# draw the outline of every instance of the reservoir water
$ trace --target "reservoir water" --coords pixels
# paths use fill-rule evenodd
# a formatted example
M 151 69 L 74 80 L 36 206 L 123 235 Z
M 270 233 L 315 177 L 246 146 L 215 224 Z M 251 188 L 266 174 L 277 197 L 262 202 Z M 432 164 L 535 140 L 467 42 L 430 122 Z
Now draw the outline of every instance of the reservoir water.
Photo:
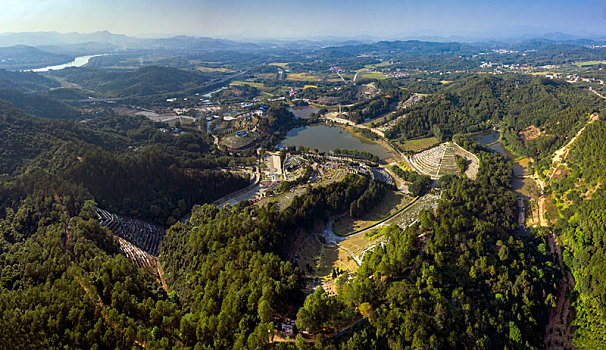
M 489 131 L 480 133 L 472 136 L 472 140 L 473 140 L 481 144 L 486 146 L 486 145 L 494 143 L 498 141 L 500 136 L 500 132 L 495 130 L 491 130 Z
M 475 141 L 502 155 L 513 162 L 513 167 L 514 177 L 512 180 L 512 189 L 519 195 L 526 199 L 538 197 L 540 191 L 534 180 L 529 178 L 524 178 L 524 176 L 528 174 L 530 159 L 528 158 L 524 158 L 517 160 L 515 155 L 505 148 L 501 141 L 499 143 L 500 132 L 492 130 L 490 131 L 474 135 L 471 138 Z
M 386 159 L 392 156 L 388 150 L 379 144 L 371 142 L 365 142 L 360 139 L 353 136 L 342 128 L 322 125 L 317 126 L 309 126 L 292 129 L 288 132 L 287 137 L 281 142 L 285 145 L 292 146 L 304 146 L 313 149 L 317 148 L 321 152 L 328 152 L 336 148 L 346 149 L 369 152 L 376 155 L 381 159 Z
M 72 61 L 64 64 L 44 67 L 45 68 L 40 68 L 29 70 L 35 72 L 46 72 L 52 70 L 59 70 L 70 67 L 81 67 L 87 64 L 91 58 L 102 56 L 106 56 L 108 54 L 96 54 L 98 55 L 93 55 L 81 56 L 77 57 Z
M 527 166 L 528 168 L 527 160 L 523 159 L 520 161 L 514 161 L 517 157 L 509 151 L 499 140 L 500 136 L 500 132 L 495 130 L 491 130 L 489 131 L 474 135 L 470 138 L 475 141 L 504 156 L 504 157 L 513 161 L 513 169 L 515 177 L 520 177 L 527 174 Z

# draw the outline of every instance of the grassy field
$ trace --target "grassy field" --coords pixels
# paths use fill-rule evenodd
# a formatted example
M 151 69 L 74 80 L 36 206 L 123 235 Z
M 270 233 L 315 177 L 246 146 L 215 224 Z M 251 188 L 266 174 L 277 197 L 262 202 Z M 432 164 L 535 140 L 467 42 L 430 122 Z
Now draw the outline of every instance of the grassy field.
M 385 61 L 380 63 L 374 64 L 368 64 L 364 66 L 365 67 L 357 70 L 355 71 L 357 72 L 361 72 L 365 70 L 377 68 L 390 66 L 393 63 Z
M 290 64 L 287 62 L 276 62 L 272 63 L 269 63 L 270 66 L 276 66 L 284 68 L 285 68 Z
M 370 240 L 364 237 L 364 234 L 358 234 L 349 237 L 345 240 L 340 243 L 341 246 L 347 249 L 353 253 L 357 257 L 359 257 L 365 249 L 372 245 L 377 243 L 378 241 L 382 239 L 382 235 L 377 235 L 374 239 Z
M 583 67 L 592 66 L 600 64 L 606 64 L 606 61 L 579 61 L 581 62 L 576 62 L 573 64 L 579 67 Z
M 359 74 L 359 78 L 378 79 L 386 79 L 387 77 L 381 72 L 363 72 Z
M 389 191 L 381 203 L 376 206 L 362 218 L 354 220 L 348 215 L 342 217 L 334 222 L 333 228 L 335 233 L 342 235 L 369 227 L 384 219 L 389 216 L 394 214 L 412 201 L 412 198 L 397 191 Z
M 314 75 L 309 75 L 306 73 L 288 73 L 287 78 L 287 80 L 296 81 L 320 81 L 319 77 Z
M 197 70 L 203 72 L 215 72 L 228 73 L 232 73 L 236 71 L 229 69 L 225 68 L 221 68 L 203 67 L 198 67 Z
M 433 146 L 438 144 L 440 142 L 434 136 L 429 138 L 425 138 L 413 140 L 409 140 L 399 144 L 400 148 L 405 151 L 416 152 Z
M 325 278 L 330 279 L 333 269 L 338 268 L 342 270 L 346 270 L 354 273 L 358 267 L 355 261 L 351 258 L 347 252 L 336 246 L 328 246 L 322 244 L 314 237 L 310 235 L 298 250 L 299 265 L 307 278 Z M 311 267 L 311 271 L 307 268 L 307 264 Z
M 264 87 L 264 85 L 265 84 L 256 82 L 240 81 L 234 81 L 229 84 L 232 86 L 237 86 L 248 85 L 253 87 L 260 88 Z

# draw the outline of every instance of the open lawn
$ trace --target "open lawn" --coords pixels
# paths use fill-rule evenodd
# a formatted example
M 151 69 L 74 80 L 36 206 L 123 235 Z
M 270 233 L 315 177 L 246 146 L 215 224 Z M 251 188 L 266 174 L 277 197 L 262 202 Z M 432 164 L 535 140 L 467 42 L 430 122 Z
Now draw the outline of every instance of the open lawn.
M 237 86 L 248 85 L 253 87 L 260 88 L 264 87 L 264 85 L 265 84 L 256 82 L 240 81 L 234 81 L 229 84 L 232 86 Z
M 313 75 L 309 75 L 306 73 L 288 73 L 287 76 L 287 80 L 296 81 L 317 81 L 321 80 L 317 76 Z
M 398 142 L 398 145 L 402 150 L 410 152 L 416 152 L 425 149 L 430 148 L 440 143 L 435 137 L 428 137 L 430 138 L 425 138 L 413 140 L 409 140 L 404 142 Z
M 199 71 L 204 72 L 215 72 L 228 73 L 232 73 L 236 71 L 230 69 L 219 67 L 221 68 L 203 67 L 199 67 L 195 68 Z
M 365 67 L 357 70 L 355 71 L 357 72 L 361 72 L 365 70 L 377 68 L 390 66 L 393 63 L 385 61 L 375 64 L 368 64 L 364 66 Z
M 366 238 L 364 234 L 357 234 L 349 237 L 345 240 L 340 243 L 341 246 L 347 249 L 357 257 L 361 255 L 364 250 L 383 239 L 383 235 L 379 234 L 375 236 L 370 240 Z M 380 232 L 381 228 L 376 229 Z
M 381 72 L 363 72 L 359 74 L 359 78 L 376 79 L 386 79 L 387 77 Z
M 573 64 L 579 67 L 583 67 L 592 66 L 600 64 L 606 64 L 606 61 L 578 61 L 580 62 L 576 62 Z
M 412 201 L 411 197 L 398 191 L 390 191 L 385 195 L 384 199 L 363 217 L 359 219 L 353 219 L 348 215 L 342 217 L 335 221 L 333 227 L 334 232 L 340 235 L 344 235 L 354 231 L 360 230 L 371 226 L 395 213 L 404 207 Z
M 287 62 L 272 62 L 274 63 L 269 63 L 270 66 L 276 66 L 284 68 L 285 68 L 290 64 Z
M 358 267 L 356 263 L 346 251 L 334 245 L 325 245 L 321 243 L 313 236 L 309 236 L 301 246 L 297 252 L 299 265 L 305 276 L 309 278 L 331 278 L 332 271 L 336 268 L 352 272 L 356 271 Z

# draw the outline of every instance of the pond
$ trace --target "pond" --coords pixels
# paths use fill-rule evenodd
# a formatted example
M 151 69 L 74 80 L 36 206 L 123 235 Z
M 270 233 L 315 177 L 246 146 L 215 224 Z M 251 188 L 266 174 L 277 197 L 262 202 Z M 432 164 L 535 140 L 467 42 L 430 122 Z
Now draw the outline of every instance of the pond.
M 494 143 L 498 141 L 500 136 L 500 132 L 495 130 L 489 130 L 491 131 L 484 132 L 474 135 L 471 137 L 473 141 L 477 142 L 485 146 Z
M 522 177 L 528 174 L 529 170 L 529 158 L 523 158 L 519 160 L 515 160 L 517 157 L 503 146 L 502 142 L 499 142 L 500 132 L 495 130 L 491 130 L 489 131 L 474 135 L 470 138 L 475 141 L 502 155 L 513 162 L 513 171 L 515 177 L 512 182 L 512 187 L 515 192 L 524 197 L 529 198 L 536 195 L 538 193 L 538 189 L 534 180 Z
M 523 176 L 527 174 L 528 166 L 528 160 L 525 158 L 520 161 L 514 161 L 517 157 L 507 149 L 505 147 L 500 141 L 498 142 L 500 135 L 499 131 L 493 130 L 486 132 L 472 136 L 473 140 L 485 146 L 489 144 L 488 148 L 504 156 L 504 157 L 513 161 L 513 166 L 514 176 Z
M 281 143 L 288 146 L 304 146 L 313 149 L 317 148 L 321 152 L 328 152 L 336 148 L 370 152 L 376 155 L 381 159 L 387 159 L 392 157 L 391 153 L 385 148 L 379 144 L 372 142 L 364 142 L 359 138 L 355 137 L 340 127 L 335 127 L 321 125 L 317 126 L 311 126 L 296 128 L 289 131 L 286 138 Z
M 289 111 L 293 113 L 297 118 L 304 119 L 310 119 L 312 113 L 317 113 L 320 109 L 308 106 L 301 106 L 303 107 L 299 107 L 289 108 Z

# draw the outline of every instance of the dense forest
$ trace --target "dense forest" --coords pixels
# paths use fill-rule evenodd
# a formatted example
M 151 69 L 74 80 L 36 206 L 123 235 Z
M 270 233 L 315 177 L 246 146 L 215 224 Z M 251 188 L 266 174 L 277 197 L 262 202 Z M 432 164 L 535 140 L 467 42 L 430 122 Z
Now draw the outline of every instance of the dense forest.
M 522 63 L 522 55 L 497 55 L 486 46 L 410 41 L 330 46 L 315 44 L 303 49 L 255 47 L 252 53 L 226 51 L 188 52 L 156 59 L 155 65 L 133 70 L 96 69 L 91 66 L 114 66 L 137 61 L 143 51 L 96 57 L 88 68 L 66 69 L 44 75 L 0 70 L 0 348 L 298 349 L 543 349 L 549 309 L 554 306 L 562 272 L 553 262 L 548 241 L 553 232 L 564 249 L 564 261 L 577 283 L 567 296 L 572 302 L 570 318 L 574 345 L 583 348 L 606 348 L 606 186 L 606 122 L 600 119 L 587 126 L 554 172 L 548 173 L 552 155 L 596 115 L 606 116 L 606 102 L 577 84 L 519 74 L 476 74 L 481 59 Z M 350 174 L 325 186 L 303 185 L 316 176 L 308 165 L 298 179 L 282 182 L 275 192 L 285 192 L 299 185 L 306 190 L 288 205 L 244 201 L 220 208 L 209 203 L 249 185 L 249 175 L 236 166 L 260 166 L 256 148 L 232 153 L 219 149 L 205 127 L 195 124 L 173 127 L 141 117 L 118 117 L 104 104 L 87 103 L 83 114 L 78 101 L 89 96 L 118 97 L 120 106 L 166 106 L 166 96 L 190 96 L 177 105 L 198 108 L 201 118 L 238 108 L 250 111 L 267 102 L 267 114 L 255 125 L 259 138 L 254 146 L 273 150 L 291 128 L 309 123 L 294 117 L 284 102 L 249 101 L 264 96 L 294 93 L 283 99 L 290 104 L 318 107 L 320 114 L 341 104 L 349 119 L 358 122 L 383 116 L 396 123 L 385 133 L 388 138 L 402 141 L 434 135 L 438 140 L 451 139 L 480 157 L 477 180 L 446 174 L 434 185 L 431 177 L 404 170 L 392 162 L 391 170 L 407 182 L 410 195 L 441 194 L 437 208 L 422 210 L 411 227 L 385 226 L 375 231 L 385 239 L 363 254 L 356 273 L 332 269 L 336 292 L 320 287 L 307 294 L 305 274 L 294 258 L 302 238 L 324 245 L 326 237 L 314 234 L 334 218 L 346 214 L 357 220 L 379 205 L 392 187 L 363 176 Z M 512 163 L 464 136 L 499 125 L 502 143 L 517 155 L 530 157 L 539 176 L 545 182 L 549 228 L 518 227 L 518 198 L 512 190 Z M 168 228 L 160 245 L 157 270 L 139 268 L 123 254 L 118 238 L 98 222 L 97 206 L 125 217 L 139 218 Z M 523 43 L 529 54 L 523 61 L 539 64 L 571 62 L 578 58 L 600 59 L 605 49 L 544 41 Z M 345 78 L 386 62 L 402 78 L 361 79 L 349 82 L 334 72 L 346 67 Z M 200 94 L 227 85 L 232 74 L 240 80 L 263 83 L 237 86 L 217 92 L 211 99 L 222 107 L 206 111 Z M 294 319 L 294 342 L 274 343 L 275 327 L 285 318 Z M 18 46 L 0 53 L 30 52 L 33 58 L 19 65 L 70 58 Z M 331 153 L 380 162 L 377 156 L 366 152 L 335 148 Z M 430 94 L 410 107 L 400 108 L 415 91 Z M 296 80 L 298 74 L 311 72 L 319 81 Z M 371 130 L 353 129 L 371 139 L 378 137 Z M 218 48 L 246 45 L 217 41 Z M 461 158 L 456 158 L 461 173 L 469 165 Z M 476 54 L 482 50 L 490 51 L 480 59 Z
M 209 75 L 203 73 L 186 71 L 168 67 L 151 66 L 138 69 L 134 71 L 119 72 L 90 68 L 84 69 L 78 68 L 55 71 L 51 74 L 78 85 L 85 89 L 93 91 L 107 97 L 125 97 L 142 96 L 181 92 L 181 91 L 197 87 L 210 80 Z
M 568 166 L 562 176 L 555 177 L 548 188 L 558 209 L 558 216 L 550 218 L 556 222 L 554 229 L 565 246 L 564 261 L 572 272 L 576 285 L 572 297 L 576 315 L 573 325 L 576 329 L 573 344 L 583 348 L 602 348 L 606 346 L 606 277 L 603 272 L 606 261 L 606 251 L 604 247 L 606 240 L 606 209 L 603 205 L 606 201 L 606 189 L 603 184 L 606 179 L 606 168 L 604 164 L 606 157 L 606 121 L 597 121 L 587 127 L 572 147 L 567 160 Z
M 45 94 L 29 93 L 23 93 L 17 90 L 11 89 L 0 89 L 0 100 L 6 101 L 27 113 L 40 118 L 57 119 L 77 119 L 81 117 L 82 113 L 74 108 L 60 101 Z
M 408 115 L 386 132 L 386 136 L 391 138 L 402 137 L 407 139 L 416 137 L 433 135 L 441 139 L 450 137 L 457 133 L 469 133 L 488 129 L 494 125 L 499 124 L 503 126 L 503 139 L 514 151 L 539 159 L 546 158 L 579 130 L 591 113 L 606 109 L 606 103 L 589 92 L 562 81 L 527 77 L 516 75 L 503 77 L 485 76 L 477 76 L 453 83 L 408 109 L 396 112 Z M 536 137 L 525 139 L 520 136 L 521 132 L 531 126 L 537 127 L 542 133 Z
M 510 165 L 497 155 L 482 154 L 482 165 L 477 181 L 473 182 L 463 177 L 446 176 L 441 179 L 440 186 L 445 190 L 437 212 L 425 211 L 419 217 L 419 222 L 403 231 L 395 226 L 391 227 L 387 245 L 376 250 L 365 259 L 354 280 L 347 283 L 347 276 L 342 277 L 338 301 L 343 304 L 342 308 L 355 306 L 370 319 L 364 331 L 340 341 L 342 349 L 373 348 L 543 348 L 542 338 L 547 308 L 555 302 L 554 280 L 556 273 L 546 249 L 546 240 L 537 232 L 522 234 L 516 227 L 516 198 L 509 188 L 512 173 Z
M 158 126 L 143 118 L 130 118 L 103 117 L 87 123 L 35 119 L 25 116 L 12 106 L 4 105 L 0 125 L 4 131 L 0 136 L 2 151 L 0 162 L 3 173 L 10 179 L 20 179 L 23 172 L 30 176 L 45 172 L 61 178 L 83 188 L 104 208 L 126 215 L 141 217 L 164 224 L 172 224 L 187 212 L 193 204 L 208 202 L 247 185 L 249 179 L 219 170 L 211 170 L 215 165 L 208 157 L 213 147 L 207 136 L 192 128 L 178 137 L 161 132 Z
M 45 91 L 51 88 L 57 88 L 61 85 L 57 81 L 53 80 L 36 73 L 30 72 L 17 72 L 0 69 L 0 88 L 16 90 L 23 92 L 40 92 Z

